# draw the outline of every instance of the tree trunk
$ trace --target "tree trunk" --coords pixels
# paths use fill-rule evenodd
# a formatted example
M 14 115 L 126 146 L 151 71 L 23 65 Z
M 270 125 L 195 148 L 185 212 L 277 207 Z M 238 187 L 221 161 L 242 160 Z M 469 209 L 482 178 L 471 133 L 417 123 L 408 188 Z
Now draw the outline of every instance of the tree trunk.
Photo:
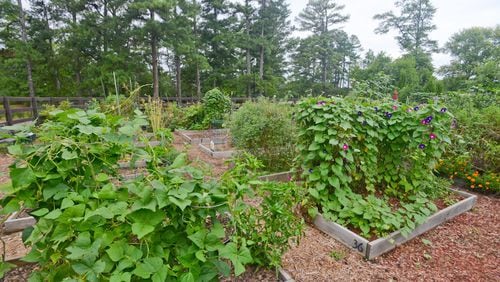
M 176 77 L 176 91 L 178 104 L 180 105 L 181 101 L 182 94 L 181 83 L 181 60 L 179 55 L 175 55 L 174 61 L 175 59 Z
M 36 95 L 33 80 L 32 69 L 33 69 L 31 57 L 28 52 L 26 60 L 27 80 L 29 89 L 29 93 L 31 100 L 32 113 L 34 118 L 37 118 L 38 116 L 37 104 L 35 99 Z M 24 11 L 22 5 L 22 0 L 18 0 L 20 22 L 21 28 L 21 38 L 26 48 L 28 44 L 27 36 L 25 18 Z
M 263 80 L 264 72 L 264 55 L 265 49 L 263 44 L 261 44 L 260 49 L 259 71 L 259 76 L 260 80 Z M 261 5 L 261 20 L 263 20 L 264 15 L 264 11 L 266 3 L 266 0 L 262 0 Z M 262 21 L 261 28 L 261 40 L 264 40 L 264 24 Z
M 42 1 L 43 6 L 44 20 L 45 27 L 49 33 L 48 41 L 49 45 L 52 69 L 54 77 L 54 81 L 58 95 L 60 93 L 61 89 L 61 83 L 60 79 L 59 72 L 57 65 L 55 62 L 55 53 L 53 47 L 53 38 L 51 33 L 48 15 L 48 11 L 44 1 Z
M 196 65 L 196 90 L 197 96 L 199 101 L 201 101 L 201 87 L 200 72 L 200 68 L 198 62 Z
M 250 98 L 251 96 L 250 90 L 251 86 L 250 80 L 251 72 L 251 65 L 250 46 L 250 42 L 246 42 L 247 47 L 246 50 L 246 76 L 247 74 L 246 91 L 247 97 Z M 246 32 L 247 40 L 250 41 L 250 15 L 249 17 L 248 12 L 247 10 L 246 19 Z M 245 6 L 248 10 L 249 6 L 249 0 L 245 0 Z
M 198 31 L 197 20 L 197 16 L 195 15 L 193 19 L 193 32 L 195 37 L 196 51 L 196 74 L 195 72 L 196 80 L 196 95 L 198 99 L 198 101 L 201 101 L 201 88 L 200 69 L 200 65 L 198 55 L 199 57 L 198 42 Z M 193 6 L 197 5 L 196 4 L 196 0 L 193 0 Z
M 157 38 L 155 32 L 153 31 L 151 35 L 151 45 L 152 65 L 153 87 L 153 98 L 155 99 L 159 99 L 159 84 L 158 63 L 158 57 L 157 42 Z M 155 16 L 154 11 L 150 8 L 150 18 L 153 22 L 155 18 Z
M 82 81 L 81 72 L 80 52 L 77 47 L 75 51 L 75 74 L 76 82 L 78 90 L 78 96 L 81 96 L 82 93 L 81 84 Z M 76 27 L 77 23 L 77 16 L 75 11 L 72 11 L 72 22 L 74 27 Z

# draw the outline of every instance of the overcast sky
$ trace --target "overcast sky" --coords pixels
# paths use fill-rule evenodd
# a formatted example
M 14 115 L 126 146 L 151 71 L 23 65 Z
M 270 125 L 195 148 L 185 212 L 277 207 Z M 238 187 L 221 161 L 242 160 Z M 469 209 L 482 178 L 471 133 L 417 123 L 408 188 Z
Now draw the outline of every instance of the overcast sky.
M 431 2 L 437 10 L 434 19 L 437 29 L 431 34 L 431 38 L 438 41 L 441 48 L 451 35 L 465 28 L 476 26 L 487 27 L 491 27 L 500 24 L 500 0 L 435 0 Z M 370 49 L 374 50 L 375 52 L 384 51 L 394 58 L 399 56 L 401 53 L 397 44 L 394 38 L 395 33 L 391 33 L 383 35 L 375 34 L 374 30 L 378 25 L 378 21 L 373 20 L 373 15 L 392 10 L 398 14 L 394 4 L 395 0 L 339 0 L 336 2 L 345 5 L 344 12 L 350 15 L 350 19 L 347 23 L 343 24 L 345 32 L 358 36 L 364 49 L 363 53 Z M 293 23 L 296 24 L 295 19 L 299 13 L 304 9 L 308 0 L 289 0 Z M 433 58 L 435 66 L 440 66 L 449 62 L 449 57 L 445 54 L 435 54 Z

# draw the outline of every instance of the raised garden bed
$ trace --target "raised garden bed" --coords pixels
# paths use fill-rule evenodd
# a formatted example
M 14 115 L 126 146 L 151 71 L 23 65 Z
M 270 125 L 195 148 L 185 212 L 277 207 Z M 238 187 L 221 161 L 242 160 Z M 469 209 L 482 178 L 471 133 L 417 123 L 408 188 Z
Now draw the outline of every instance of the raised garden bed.
M 214 158 L 229 158 L 231 157 L 239 151 L 234 150 L 227 142 L 217 143 L 215 142 L 217 141 L 211 141 L 214 142 L 214 146 L 213 151 L 210 144 L 199 143 L 198 145 L 200 150 L 206 154 Z
M 221 143 L 226 142 L 229 138 L 229 129 L 214 129 L 212 130 L 176 130 L 183 139 L 190 144 L 208 144 L 212 141 L 215 143 Z
M 477 196 L 466 192 L 453 189 L 449 190 L 464 198 L 456 203 L 443 209 L 432 215 L 422 224 L 418 226 L 405 238 L 400 231 L 395 231 L 388 236 L 383 238 L 379 238 L 371 241 L 340 225 L 334 222 L 329 221 L 318 214 L 314 220 L 315 227 L 336 239 L 348 247 L 353 249 L 366 258 L 370 260 L 385 253 L 410 240 L 459 215 L 471 209 L 475 204 L 477 200 Z M 294 175 L 292 172 L 283 172 L 259 177 L 259 180 L 285 182 L 290 181 Z
M 414 238 L 430 230 L 444 222 L 457 216 L 471 209 L 476 202 L 477 196 L 457 190 L 451 189 L 454 192 L 465 198 L 454 204 L 439 211 L 430 217 L 422 224 L 418 226 L 405 238 L 400 231 L 396 231 L 384 238 L 379 238 L 371 241 L 336 223 L 327 220 L 320 215 L 317 215 L 314 221 L 314 225 L 320 230 L 338 240 L 345 245 L 362 255 L 369 260 L 381 255 Z

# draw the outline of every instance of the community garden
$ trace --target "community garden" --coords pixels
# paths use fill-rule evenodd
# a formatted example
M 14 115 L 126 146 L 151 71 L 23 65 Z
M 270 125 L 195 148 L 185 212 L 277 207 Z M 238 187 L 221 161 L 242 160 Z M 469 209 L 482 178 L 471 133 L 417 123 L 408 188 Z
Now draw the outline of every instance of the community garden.
M 498 156 L 499 114 L 497 95 L 453 93 L 425 100 L 401 102 L 390 97 L 374 99 L 357 94 L 343 97 L 311 97 L 295 102 L 261 99 L 236 106 L 219 88 L 206 92 L 201 103 L 183 107 L 152 99 L 143 99 L 138 90 L 121 100 L 111 99 L 91 102 L 82 110 L 66 104 L 47 108 L 42 122 L 3 127 L 4 132 L 12 134 L 16 141 L 2 150 L 2 260 L 0 274 L 8 281 L 72 281 L 274 281 L 312 281 L 433 278 L 453 278 L 493 280 L 500 274 L 493 265 L 499 255 L 496 250 L 499 200 Z M 232 150 L 230 155 L 214 155 L 221 150 Z

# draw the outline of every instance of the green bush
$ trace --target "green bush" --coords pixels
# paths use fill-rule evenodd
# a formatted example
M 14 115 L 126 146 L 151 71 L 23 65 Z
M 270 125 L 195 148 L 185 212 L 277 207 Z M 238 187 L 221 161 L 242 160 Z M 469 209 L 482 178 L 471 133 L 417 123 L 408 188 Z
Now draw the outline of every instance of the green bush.
M 204 117 L 202 123 L 204 128 L 221 127 L 225 115 L 230 112 L 232 103 L 230 98 L 219 90 L 218 88 L 214 88 L 206 93 L 202 100 L 203 108 L 203 113 Z
M 289 105 L 275 103 L 263 99 L 256 102 L 247 102 L 240 107 L 237 111 L 232 114 L 229 125 L 234 144 L 238 148 L 248 151 L 264 163 L 265 167 L 268 171 L 278 171 L 289 170 L 292 166 L 293 160 L 296 156 L 296 128 L 292 118 L 292 109 Z
M 432 201 L 432 196 L 425 193 L 427 187 L 439 184 L 433 170 L 446 147 L 450 142 L 449 135 L 451 115 L 445 108 L 432 104 L 415 107 L 400 104 L 394 101 L 380 102 L 375 101 L 363 102 L 359 100 L 314 98 L 306 100 L 300 103 L 297 117 L 300 128 L 299 139 L 300 160 L 304 178 L 309 186 L 308 191 L 326 218 L 359 229 L 364 236 L 376 235 L 381 236 L 399 229 L 407 235 L 416 225 L 423 222 L 436 208 Z M 391 206 L 389 198 L 397 199 L 400 206 Z M 309 211 L 315 215 L 314 208 Z

